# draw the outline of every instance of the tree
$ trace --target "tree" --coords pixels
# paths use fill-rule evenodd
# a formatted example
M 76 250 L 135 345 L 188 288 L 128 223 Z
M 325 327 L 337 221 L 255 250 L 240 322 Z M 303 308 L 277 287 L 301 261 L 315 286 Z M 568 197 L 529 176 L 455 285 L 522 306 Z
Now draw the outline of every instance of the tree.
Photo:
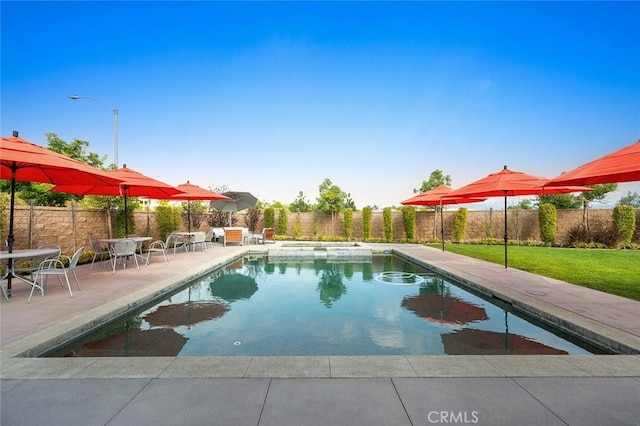
M 346 197 L 344 204 L 344 209 L 347 210 L 357 211 L 357 209 L 355 203 L 351 198 L 351 196 L 349 192 L 348 194 L 347 192 Z
M 107 157 L 106 155 L 100 156 L 96 153 L 85 151 L 89 146 L 89 142 L 81 140 L 75 139 L 71 142 L 66 142 L 58 137 L 56 133 L 52 132 L 45 133 L 48 143 L 48 149 L 58 153 L 80 161 L 100 169 L 112 169 L 117 168 L 113 164 L 105 168 L 104 163 Z
M 312 206 L 306 201 L 306 197 L 304 196 L 303 191 L 299 191 L 298 195 L 294 202 L 290 204 L 289 208 L 291 212 L 309 212 L 312 210 Z
M 507 207 L 510 209 L 518 209 L 529 210 L 533 209 L 533 203 L 531 199 L 523 199 L 518 203 L 512 206 Z
M 423 181 L 420 189 L 418 190 L 414 188 L 413 192 L 416 193 L 418 192 L 423 193 L 430 190 L 442 185 L 451 186 L 451 179 L 450 175 L 444 175 L 442 170 L 438 169 L 432 171 L 428 181 Z M 434 216 L 433 233 L 433 237 L 436 238 L 437 217 L 437 213 L 439 206 L 431 206 L 426 208 L 435 210 Z
M 347 194 L 341 190 L 338 186 L 333 184 L 330 179 L 326 178 L 320 186 L 319 184 L 319 196 L 317 206 L 317 211 L 327 214 L 331 213 L 332 225 L 332 236 L 333 234 L 333 225 L 335 214 L 344 210 L 345 206 L 345 199 L 347 198 Z
M 572 209 L 579 208 L 582 204 L 581 199 L 571 194 L 555 194 L 551 195 L 542 195 L 535 197 L 537 198 L 536 205 L 547 204 L 552 204 L 557 210 L 564 209 Z
M 583 224 L 589 234 L 589 224 L 588 211 L 589 203 L 593 201 L 600 201 L 605 198 L 607 193 L 611 192 L 616 190 L 618 185 L 615 183 L 611 184 L 593 185 L 587 185 L 594 190 L 593 191 L 585 192 L 581 193 L 578 197 L 582 198 L 583 206 Z
M 435 188 L 441 185 L 451 186 L 451 179 L 450 175 L 444 175 L 442 170 L 438 169 L 432 171 L 428 181 L 423 181 L 419 190 L 414 188 L 413 193 L 423 193 L 427 191 Z
M 634 191 L 635 192 L 628 191 L 625 196 L 622 197 L 617 203 L 617 205 L 629 205 L 634 207 L 635 208 L 640 208 L 640 194 Z

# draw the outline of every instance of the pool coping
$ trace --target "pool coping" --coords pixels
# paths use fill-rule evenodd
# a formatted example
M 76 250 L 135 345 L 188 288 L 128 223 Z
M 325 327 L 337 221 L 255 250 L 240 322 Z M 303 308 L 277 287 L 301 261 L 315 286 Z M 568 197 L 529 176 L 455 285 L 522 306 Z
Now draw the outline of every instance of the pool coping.
M 464 266 L 501 272 L 485 262 L 472 260 L 418 245 L 382 244 L 363 244 L 377 253 L 389 251 L 418 263 L 427 263 L 440 272 L 453 275 L 464 283 L 515 305 L 523 304 L 555 320 L 576 325 L 581 332 L 587 331 L 600 338 L 609 339 L 638 352 L 626 355 L 530 356 L 525 355 L 459 356 L 330 356 L 308 357 L 213 357 L 209 358 L 185 357 L 103 358 L 24 358 L 50 346 L 52 341 L 58 342 L 145 303 L 162 293 L 170 291 L 197 277 L 250 253 L 264 254 L 270 246 L 250 246 L 222 251 L 205 265 L 187 270 L 180 279 L 170 278 L 105 303 L 2 345 L 0 352 L 0 379 L 148 377 L 152 378 L 215 377 L 252 378 L 263 377 L 483 377 L 640 377 L 640 337 L 584 315 L 580 315 L 500 283 L 492 283 Z M 510 269 L 505 275 L 532 278 L 537 276 Z

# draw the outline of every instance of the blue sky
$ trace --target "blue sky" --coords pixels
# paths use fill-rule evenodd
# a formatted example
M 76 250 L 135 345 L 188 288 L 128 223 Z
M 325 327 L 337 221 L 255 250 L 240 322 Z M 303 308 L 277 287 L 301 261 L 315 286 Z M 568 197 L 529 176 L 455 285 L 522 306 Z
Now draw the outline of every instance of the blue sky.
M 400 205 L 436 168 L 451 176 L 455 189 L 504 167 L 550 178 L 640 139 L 640 2 L 627 2 L 25 2 L 1 2 L 1 135 L 17 130 L 24 139 L 46 146 L 45 132 L 55 132 L 64 140 L 82 139 L 90 142 L 89 150 L 113 158 L 113 115 L 106 106 L 90 100 L 68 100 L 71 94 L 96 98 L 119 110 L 119 163 L 175 186 L 186 181 L 205 187 L 253 192 L 261 201 L 291 203 L 301 190 L 312 203 L 318 196 L 318 187 L 327 177 L 352 197 L 358 207 Z M 640 192 L 640 183 L 626 184 L 608 200 L 613 203 L 628 190 Z

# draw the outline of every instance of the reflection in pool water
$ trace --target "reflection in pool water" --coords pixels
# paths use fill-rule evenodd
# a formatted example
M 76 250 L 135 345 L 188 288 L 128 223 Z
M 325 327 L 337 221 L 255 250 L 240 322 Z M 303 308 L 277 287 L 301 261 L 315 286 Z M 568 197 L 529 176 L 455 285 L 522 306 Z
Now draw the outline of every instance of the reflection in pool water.
M 72 344 L 51 356 L 261 356 L 364 355 L 531 354 L 585 354 L 599 352 L 586 345 L 569 341 L 445 280 L 426 269 L 395 256 L 375 255 L 367 262 L 309 260 L 272 263 L 266 257 L 250 256 L 198 280 L 154 306 L 136 314 L 118 326 Z M 156 344 L 150 343 L 156 336 Z

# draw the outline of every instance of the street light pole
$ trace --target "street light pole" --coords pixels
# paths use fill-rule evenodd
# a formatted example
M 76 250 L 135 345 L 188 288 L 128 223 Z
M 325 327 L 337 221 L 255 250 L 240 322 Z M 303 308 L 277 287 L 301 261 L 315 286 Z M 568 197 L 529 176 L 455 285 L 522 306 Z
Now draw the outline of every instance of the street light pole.
M 76 95 L 68 96 L 72 100 L 82 99 L 86 99 L 95 101 L 101 103 L 112 111 L 114 115 L 114 163 L 118 168 L 118 109 L 112 107 L 105 102 L 99 99 L 91 97 L 80 96 Z

